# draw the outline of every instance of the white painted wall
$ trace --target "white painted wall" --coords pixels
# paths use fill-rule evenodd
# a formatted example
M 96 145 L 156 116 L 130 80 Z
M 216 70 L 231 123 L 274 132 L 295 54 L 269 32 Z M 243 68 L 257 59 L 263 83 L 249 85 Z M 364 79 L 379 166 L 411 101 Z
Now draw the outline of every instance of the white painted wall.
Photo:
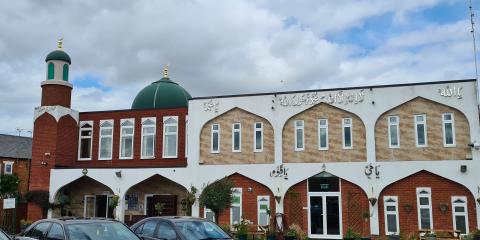
M 297 106 L 282 106 L 279 99 L 286 97 L 300 96 L 304 93 L 280 93 L 262 95 L 204 99 L 196 99 L 189 102 L 188 167 L 184 168 L 108 169 L 88 169 L 88 176 L 108 186 L 123 199 L 125 194 L 129 188 L 155 174 L 159 174 L 187 188 L 194 186 L 200 189 L 207 183 L 236 172 L 264 184 L 277 196 L 284 196 L 289 187 L 323 171 L 323 163 L 292 163 L 284 164 L 288 170 L 288 179 L 270 177 L 269 173 L 282 163 L 282 130 L 286 121 L 291 117 L 314 105 L 304 104 Z M 367 162 L 333 163 L 325 163 L 325 170 L 339 177 L 354 183 L 364 190 L 368 197 L 379 197 L 380 192 L 388 185 L 407 176 L 422 170 L 426 170 L 466 186 L 476 198 L 480 197 L 479 191 L 480 175 L 475 171 L 480 168 L 480 151 L 472 150 L 473 160 L 464 160 L 389 162 L 375 162 L 374 126 L 376 121 L 384 112 L 416 97 L 421 97 L 453 107 L 464 113 L 470 124 L 471 141 L 480 141 L 479 128 L 479 116 L 476 99 L 476 86 L 474 81 L 449 83 L 373 88 L 363 88 L 348 90 L 342 90 L 344 94 L 358 94 L 362 89 L 365 96 L 363 101 L 358 103 L 333 103 L 334 106 L 351 112 L 359 116 L 365 124 L 367 141 Z M 275 164 L 238 165 L 202 165 L 198 163 L 200 153 L 199 142 L 201 129 L 205 123 L 235 107 L 240 108 L 267 119 L 273 126 L 275 137 Z M 52 169 L 50 183 L 51 201 L 61 187 L 83 176 L 81 169 Z M 370 163 L 380 166 L 380 179 L 366 177 L 364 173 L 365 166 Z M 462 88 L 462 98 L 441 96 L 439 90 L 448 87 Z M 371 210 L 373 214 L 370 225 L 372 235 L 379 234 L 378 207 L 374 206 Z M 316 92 L 320 95 L 338 94 L 340 90 Z M 277 205 L 277 212 L 283 212 L 283 198 Z M 117 208 L 117 215 L 123 221 L 123 208 Z M 460 165 L 467 165 L 468 172 L 460 173 Z M 199 211 L 198 203 L 195 203 L 193 214 L 198 216 Z M 477 205 L 477 222 L 480 228 L 480 212 Z M 122 178 L 116 177 L 115 171 L 122 171 Z

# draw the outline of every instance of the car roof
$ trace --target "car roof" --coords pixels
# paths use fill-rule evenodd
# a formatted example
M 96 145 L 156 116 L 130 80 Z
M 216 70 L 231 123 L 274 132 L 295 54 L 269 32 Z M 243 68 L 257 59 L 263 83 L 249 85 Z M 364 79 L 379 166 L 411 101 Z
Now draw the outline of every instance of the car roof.
M 157 216 L 153 217 L 149 217 L 141 220 L 161 219 L 167 220 L 175 222 L 188 221 L 193 221 L 191 220 L 200 221 L 209 221 L 203 218 L 194 217 L 186 216 Z
M 38 222 L 54 222 L 59 223 L 65 225 L 74 224 L 93 223 L 110 223 L 119 222 L 113 219 L 99 218 L 80 218 L 70 217 L 66 217 L 64 218 L 55 218 L 39 220 Z

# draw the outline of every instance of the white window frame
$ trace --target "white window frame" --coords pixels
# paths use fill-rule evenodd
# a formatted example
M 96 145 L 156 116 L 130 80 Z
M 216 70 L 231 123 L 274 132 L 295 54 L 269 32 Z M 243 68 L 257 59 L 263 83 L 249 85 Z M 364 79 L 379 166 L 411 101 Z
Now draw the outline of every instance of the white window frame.
M 270 196 L 266 195 L 260 195 L 258 196 L 257 197 L 257 224 L 260 226 L 266 226 L 264 225 L 260 225 L 260 214 L 262 213 L 266 213 L 268 216 L 268 214 L 267 210 L 262 210 L 261 207 L 260 200 L 265 199 L 266 199 L 267 203 L 268 209 L 270 209 Z M 267 226 L 269 225 L 270 221 L 269 217 L 267 217 Z
M 388 125 L 388 132 L 389 148 L 400 148 L 400 141 L 399 116 L 393 115 L 387 117 Z M 397 141 L 398 145 L 392 145 L 391 132 L 392 126 L 396 126 Z M 392 122 L 391 119 L 396 119 L 396 122 Z
M 420 148 L 429 146 L 428 145 L 427 132 L 427 123 L 426 114 L 417 114 L 419 115 L 414 115 L 414 121 L 415 133 L 416 147 Z M 419 144 L 418 131 L 418 125 L 422 125 L 423 123 L 424 127 L 424 135 L 425 143 L 423 144 Z M 418 122 L 417 117 L 423 117 L 423 121 L 419 121 Z
M 253 126 L 254 130 L 253 135 L 253 146 L 254 152 L 263 152 L 264 142 L 264 141 L 263 122 L 254 122 Z M 256 133 L 259 132 L 260 132 L 261 139 L 260 146 L 261 144 L 261 148 L 259 149 L 257 149 L 257 144 Z M 260 124 L 260 127 L 258 128 L 257 129 L 257 124 Z
M 188 130 L 189 124 L 188 119 L 188 115 L 186 115 L 185 118 L 185 156 L 187 159 L 188 155 Z
M 4 174 L 8 175 L 12 175 L 13 173 L 13 166 L 14 162 L 12 161 L 3 161 L 4 167 Z M 7 169 L 7 166 L 10 166 L 10 170 L 8 173 Z
M 240 221 L 243 215 L 242 212 L 243 209 L 242 208 L 243 201 L 242 196 L 242 188 L 232 188 L 232 196 L 236 194 L 239 195 L 240 203 L 238 205 L 240 209 Z M 232 226 L 234 225 L 233 220 L 233 211 L 231 207 L 237 207 L 237 204 L 232 203 L 230 209 L 230 225 Z M 240 193 L 235 193 L 238 191 Z
M 213 123 L 211 126 L 211 153 L 219 153 L 220 151 L 220 145 L 221 141 L 220 137 L 220 124 L 216 123 Z M 218 149 L 216 150 L 213 149 L 214 143 L 213 136 L 215 132 L 218 136 L 217 137 L 217 145 Z M 214 126 L 217 126 L 218 128 L 217 130 L 213 130 Z
M 417 202 L 417 209 L 418 221 L 418 225 L 419 229 L 422 229 L 421 218 L 421 209 L 427 208 L 429 209 L 430 221 L 430 228 L 428 229 L 433 229 L 433 220 L 432 205 L 431 188 L 427 187 L 418 187 L 420 188 L 416 188 Z M 429 204 L 428 206 L 422 205 L 421 207 L 420 202 L 420 197 L 428 197 L 429 199 Z M 427 193 L 420 193 L 424 191 L 429 192 Z
M 215 222 L 215 214 L 212 210 L 211 212 L 211 209 L 204 207 L 204 216 L 203 218 L 207 219 L 207 213 L 209 213 L 213 214 L 214 218 L 213 217 L 212 222 Z
M 327 150 L 329 149 L 328 124 L 328 119 L 324 119 L 326 118 L 322 119 L 318 119 L 318 149 L 321 150 Z M 326 131 L 326 142 L 325 147 L 321 147 L 321 129 L 325 129 Z M 321 125 L 321 121 L 325 121 L 326 123 L 325 125 Z
M 163 140 L 162 157 L 165 158 L 177 158 L 178 156 L 178 150 L 179 128 L 178 116 L 164 116 L 163 119 Z M 169 135 L 175 135 L 176 137 L 176 145 L 175 154 L 170 156 L 168 155 L 166 155 L 166 136 Z M 167 134 L 166 129 L 168 126 L 175 126 L 176 128 L 176 132 L 172 133 L 168 133 Z M 175 120 L 177 122 L 175 123 L 164 123 L 170 118 Z
M 387 215 L 390 214 L 395 214 L 396 220 L 396 228 L 399 232 L 400 231 L 399 220 L 398 198 L 397 196 L 384 196 L 384 219 L 385 231 L 386 235 L 397 235 L 400 233 L 398 232 L 389 232 L 388 229 L 388 220 Z M 395 211 L 388 211 L 387 208 L 389 206 L 393 206 L 395 207 Z M 395 202 L 389 202 L 389 201 L 387 201 L 391 199 Z
M 305 132 L 304 130 L 305 124 L 304 120 L 296 120 L 293 122 L 294 126 L 294 147 L 295 151 L 304 151 L 305 149 Z M 302 147 L 299 148 L 297 142 L 298 141 L 297 136 L 297 131 L 302 131 Z M 302 123 L 301 126 L 297 126 L 297 122 L 301 122 Z
M 353 119 L 351 118 L 342 118 L 342 143 L 343 149 L 353 149 Z M 345 143 L 345 128 L 348 127 L 349 127 L 350 135 L 350 146 L 346 146 Z M 349 119 L 350 121 L 350 123 L 348 124 L 344 123 L 346 122 L 344 121 Z
M 110 120 L 100 120 L 99 131 L 98 144 L 98 160 L 111 160 L 113 155 L 113 145 L 114 125 L 114 120 L 112 119 L 108 119 Z M 110 151 L 110 156 L 108 157 L 101 157 L 102 142 L 102 138 L 110 138 L 111 142 Z M 111 130 L 111 134 L 112 133 L 109 137 L 108 135 L 106 136 L 102 134 L 102 130 Z M 112 125 L 108 127 L 101 126 L 105 123 L 109 123 Z
M 141 123 L 141 146 L 140 151 L 141 159 L 154 159 L 155 157 L 156 137 L 156 117 L 143 117 Z M 153 135 L 153 152 L 152 150 L 153 155 L 151 156 L 145 156 L 143 155 L 144 143 L 144 136 L 150 136 Z M 147 127 L 151 127 L 153 126 L 154 130 L 154 133 L 152 134 L 147 134 L 145 135 L 143 130 Z M 148 125 L 144 125 L 144 122 L 148 120 L 153 121 L 154 124 L 152 125 Z
M 134 150 L 135 130 L 135 120 L 134 118 L 131 118 L 127 119 L 121 119 L 120 122 L 120 134 L 119 153 L 119 159 L 133 159 L 134 154 Z M 132 137 L 132 152 L 130 157 L 128 156 L 121 157 L 122 153 L 123 141 L 122 142 L 123 137 Z M 132 130 L 132 134 L 123 134 L 123 129 L 125 129 L 126 128 L 131 128 Z M 126 122 L 130 122 L 134 125 L 132 126 L 124 126 L 122 125 Z
M 232 124 L 232 152 L 241 152 L 242 146 L 242 127 L 240 122 L 237 122 Z M 235 133 L 238 133 L 239 135 L 239 149 L 236 149 L 234 148 L 235 144 Z M 240 127 L 237 129 L 235 129 L 236 124 L 237 125 Z
M 450 112 L 448 113 L 443 113 L 442 116 L 442 123 L 443 137 L 443 141 L 444 147 L 456 147 L 455 127 L 454 118 L 454 114 Z M 452 144 L 448 144 L 446 143 L 445 124 L 447 123 L 451 123 L 452 127 Z M 447 115 L 451 115 L 451 120 L 445 120 L 445 116 Z
M 93 121 L 81 121 L 79 125 L 80 125 L 79 132 L 78 154 L 78 160 L 82 161 L 85 160 L 92 160 L 93 148 L 92 149 L 94 136 L 93 125 Z M 90 157 L 86 158 L 81 158 L 81 140 L 84 139 L 88 139 L 86 138 L 90 138 Z M 90 135 L 92 136 L 82 136 L 81 134 L 82 130 L 90 130 L 92 134 Z M 92 127 L 83 127 L 87 124 L 91 126 Z
M 454 230 L 457 230 L 456 221 L 456 216 L 464 216 L 465 218 L 466 227 L 466 231 L 465 235 L 469 233 L 469 227 L 468 210 L 467 197 L 465 196 L 453 196 L 451 197 L 452 201 L 452 210 L 453 226 Z M 455 211 L 455 207 L 457 206 L 464 207 L 465 211 L 464 213 L 456 213 Z M 456 200 L 460 200 L 464 202 L 462 203 L 455 203 Z

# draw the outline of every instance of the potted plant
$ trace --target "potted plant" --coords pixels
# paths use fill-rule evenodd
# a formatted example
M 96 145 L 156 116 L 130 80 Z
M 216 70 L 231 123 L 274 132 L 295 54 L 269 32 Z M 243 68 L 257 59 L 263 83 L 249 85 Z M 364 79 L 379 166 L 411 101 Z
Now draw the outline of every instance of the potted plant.
M 284 239 L 285 240 L 297 240 L 297 233 L 295 229 L 290 227 L 289 228 L 285 234 Z
M 469 234 L 471 237 L 471 239 L 476 240 L 480 240 L 480 229 L 479 231 L 478 229 L 474 231 Z
M 234 225 L 234 227 L 236 231 L 237 239 L 240 240 L 247 240 L 248 228 L 248 221 L 246 220 L 242 217 L 240 223 Z
M 349 227 L 347 230 L 345 235 L 343 239 L 348 240 L 357 240 L 361 239 L 361 238 L 360 234 L 356 232 L 351 228 Z
M 165 205 L 166 204 L 162 203 L 159 202 L 155 204 L 154 207 L 157 212 L 158 216 L 160 216 L 163 212 Z

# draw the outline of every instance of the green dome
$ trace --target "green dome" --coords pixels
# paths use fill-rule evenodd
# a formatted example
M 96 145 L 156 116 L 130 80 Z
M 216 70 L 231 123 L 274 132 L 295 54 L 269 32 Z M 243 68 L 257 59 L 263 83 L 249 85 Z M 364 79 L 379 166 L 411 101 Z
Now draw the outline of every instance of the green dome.
M 69 63 L 70 64 L 71 64 L 71 60 L 69 55 L 65 52 L 62 50 L 55 50 L 51 52 L 50 52 L 47 56 L 45 60 L 46 62 L 52 60 L 61 60 Z
M 191 96 L 186 90 L 176 83 L 172 81 L 167 77 L 165 77 L 147 86 L 140 91 L 135 98 L 132 104 L 132 109 L 152 109 L 171 108 L 175 108 L 188 107 L 188 100 L 191 99 Z

